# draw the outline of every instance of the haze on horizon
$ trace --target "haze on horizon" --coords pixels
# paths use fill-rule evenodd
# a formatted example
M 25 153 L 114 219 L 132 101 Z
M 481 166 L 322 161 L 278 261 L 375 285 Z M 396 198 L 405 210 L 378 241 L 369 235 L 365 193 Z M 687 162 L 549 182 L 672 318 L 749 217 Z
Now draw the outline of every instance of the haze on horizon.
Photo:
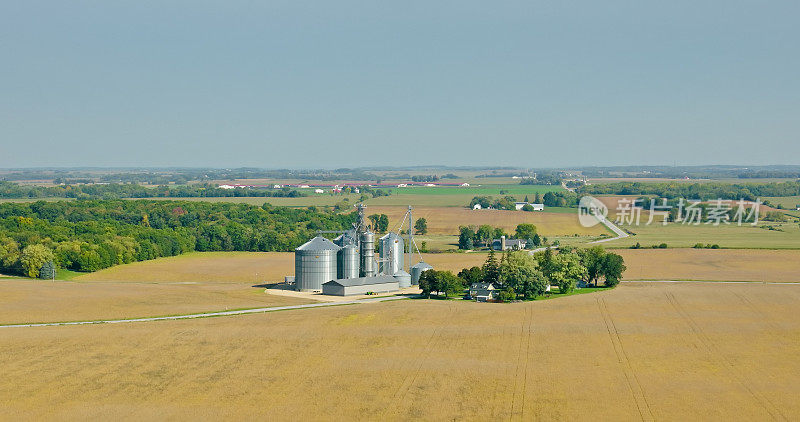
M 5 2 L 0 5 L 0 167 L 163 166 L 322 168 L 431 164 L 545 167 L 592 165 L 798 164 L 800 153 L 800 58 L 798 54 L 800 2 L 679 1 L 667 2 L 436 2 L 413 1 L 395 4 L 361 1 L 327 2 L 270 1 L 170 2 Z

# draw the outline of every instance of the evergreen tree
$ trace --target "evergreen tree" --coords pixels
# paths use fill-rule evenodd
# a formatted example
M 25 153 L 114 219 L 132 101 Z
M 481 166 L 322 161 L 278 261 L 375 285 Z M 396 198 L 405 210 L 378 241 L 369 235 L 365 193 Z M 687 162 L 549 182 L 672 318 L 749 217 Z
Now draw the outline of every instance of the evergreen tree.
M 490 249 L 489 254 L 483 266 L 484 282 L 492 283 L 497 284 L 499 280 L 499 266 L 493 249 Z

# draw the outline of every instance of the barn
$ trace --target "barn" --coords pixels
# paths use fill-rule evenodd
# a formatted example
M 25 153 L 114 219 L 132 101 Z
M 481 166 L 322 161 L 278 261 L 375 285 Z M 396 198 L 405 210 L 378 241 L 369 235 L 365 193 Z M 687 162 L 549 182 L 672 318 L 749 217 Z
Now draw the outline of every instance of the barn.
M 398 291 L 400 289 L 398 280 L 394 277 L 386 275 L 381 275 L 374 277 L 364 277 L 332 280 L 322 284 L 322 293 L 326 295 L 344 296 L 361 295 L 368 293 L 366 292 L 382 293 Z

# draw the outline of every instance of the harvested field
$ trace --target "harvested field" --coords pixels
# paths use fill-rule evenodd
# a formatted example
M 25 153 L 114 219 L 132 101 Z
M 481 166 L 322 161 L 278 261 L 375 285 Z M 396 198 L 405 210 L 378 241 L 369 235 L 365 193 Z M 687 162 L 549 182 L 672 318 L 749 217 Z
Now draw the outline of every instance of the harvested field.
M 285 275 L 294 275 L 294 254 L 287 252 L 197 252 L 179 256 L 127 264 L 76 277 L 77 281 L 158 282 L 236 283 L 249 285 L 282 282 Z M 486 258 L 486 254 L 476 253 L 463 253 L 449 254 L 423 254 L 423 259 L 440 269 L 458 271 L 467 266 L 480 265 Z M 419 256 L 414 256 L 415 263 Z
M 201 282 L 262 284 L 269 282 L 282 282 L 285 275 L 292 275 L 294 271 L 294 257 L 292 253 L 238 252 L 195 252 L 182 255 L 122 265 L 76 277 L 76 281 L 123 281 L 146 282 Z
M 790 358 L 800 353 L 800 322 L 795 315 L 800 302 L 800 286 L 765 284 L 632 284 L 609 291 L 554 300 L 501 305 L 457 301 L 413 300 L 196 320 L 65 327 L 0 328 L 1 419 L 80 419 L 149 420 L 155 419 L 386 420 L 433 419 L 691 420 L 696 419 L 735 420 L 797 419 L 800 415 L 796 392 L 800 387 L 800 361 Z
M 430 235 L 440 234 L 455 235 L 459 233 L 458 226 L 479 225 L 487 224 L 496 227 L 501 227 L 512 234 L 519 223 L 530 223 L 536 225 L 538 232 L 546 236 L 569 235 L 579 234 L 597 236 L 610 233 L 601 225 L 587 228 L 580 225 L 577 215 L 577 211 L 570 213 L 532 212 L 495 210 L 473 210 L 465 208 L 451 207 L 416 207 L 413 211 L 413 216 L 415 220 L 421 217 L 426 218 Z M 368 214 L 383 213 L 389 217 L 390 229 L 396 229 L 402 221 L 408 207 L 370 206 L 366 209 Z
M 739 281 L 792 282 L 800 282 L 800 251 L 796 250 L 684 249 L 623 249 L 614 251 L 624 257 L 627 270 L 624 275 L 625 279 L 636 280 L 716 280 Z
M 300 304 L 314 302 L 309 300 L 265 294 L 263 288 L 256 288 L 248 284 L 215 283 L 181 284 L 162 284 L 127 282 L 106 283 L 102 282 L 83 283 L 67 281 L 54 282 L 34 280 L 0 280 L 0 324 L 10 324 L 24 322 L 52 322 L 82 320 L 115 319 L 220 311 L 232 309 Z

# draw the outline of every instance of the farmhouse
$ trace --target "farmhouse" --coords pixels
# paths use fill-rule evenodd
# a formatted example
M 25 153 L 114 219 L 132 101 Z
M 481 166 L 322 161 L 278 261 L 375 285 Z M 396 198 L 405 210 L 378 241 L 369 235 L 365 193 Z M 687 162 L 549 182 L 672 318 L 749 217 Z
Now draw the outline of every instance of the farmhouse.
M 478 283 L 474 283 L 470 286 L 469 293 L 469 297 L 474 300 L 484 302 L 490 300 L 495 300 L 497 292 L 493 284 L 489 283 L 480 282 Z
M 473 207 L 473 210 L 478 210 L 482 209 L 482 206 L 481 205 L 476 203 Z
M 492 240 L 490 244 L 492 249 L 501 251 L 506 250 L 521 250 L 526 248 L 527 244 L 527 240 L 521 239 L 507 239 L 504 235 L 500 239 L 496 239 Z
M 542 211 L 544 208 L 544 204 L 531 203 L 525 202 L 515 202 L 515 209 L 518 210 L 522 210 L 526 205 L 530 205 L 533 209 L 535 211 Z
M 326 295 L 345 296 L 358 295 L 362 295 L 368 292 L 382 293 L 398 291 L 400 289 L 398 280 L 394 277 L 386 275 L 371 277 L 364 277 L 332 280 L 322 284 L 322 293 Z

